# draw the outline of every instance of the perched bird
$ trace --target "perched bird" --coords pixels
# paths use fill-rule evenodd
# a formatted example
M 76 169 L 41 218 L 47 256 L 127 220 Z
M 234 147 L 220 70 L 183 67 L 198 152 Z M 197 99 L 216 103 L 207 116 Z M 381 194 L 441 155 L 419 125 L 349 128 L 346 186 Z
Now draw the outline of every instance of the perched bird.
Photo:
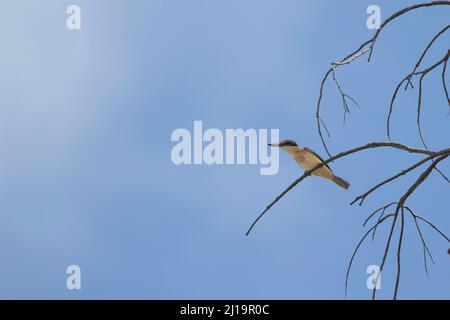
M 292 140 L 285 140 L 277 144 L 269 144 L 269 146 L 274 147 L 279 147 L 284 151 L 290 154 L 299 165 L 306 171 L 313 169 L 316 166 L 324 161 L 319 155 L 310 149 L 306 148 L 307 147 L 302 148 L 298 146 L 296 142 Z M 348 189 L 350 185 L 349 183 L 338 176 L 334 175 L 332 171 L 328 165 L 325 165 L 320 168 L 315 170 L 312 175 L 318 176 L 332 181 L 343 188 Z

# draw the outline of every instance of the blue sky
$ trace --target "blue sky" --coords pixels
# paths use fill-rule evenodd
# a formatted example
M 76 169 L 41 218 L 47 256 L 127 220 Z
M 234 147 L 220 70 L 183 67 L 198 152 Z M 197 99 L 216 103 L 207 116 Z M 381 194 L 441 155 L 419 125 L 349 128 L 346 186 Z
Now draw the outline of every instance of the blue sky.
M 332 164 L 333 169 L 353 185 L 348 192 L 320 179 L 308 179 L 277 204 L 247 239 L 243 234 L 261 209 L 303 172 L 286 155 L 280 154 L 280 172 L 273 176 L 260 176 L 258 166 L 175 166 L 170 159 L 172 130 L 192 127 L 194 120 L 202 120 L 205 128 L 279 128 L 281 137 L 293 139 L 325 155 L 315 128 L 315 106 L 321 79 L 331 61 L 340 58 L 374 34 L 366 26 L 366 9 L 373 1 L 310 1 L 276 0 L 182 1 L 56 0 L 25 1 L 18 0 L 2 3 L 0 36 L 2 40 L 0 90 L 0 210 L 0 298 L 59 299 L 344 299 L 344 277 L 349 257 L 363 232 L 362 221 L 374 209 L 399 198 L 419 172 L 404 178 L 371 196 L 362 208 L 348 206 L 355 196 L 419 159 L 394 150 L 370 151 Z M 342 110 L 338 94 L 331 82 L 327 86 L 322 115 L 333 133 L 328 142 L 333 153 L 372 141 L 386 139 L 385 122 L 389 98 L 397 82 L 412 68 L 429 40 L 448 23 L 448 9 L 432 8 L 405 16 L 388 27 L 379 39 L 371 64 L 360 61 L 338 71 L 343 87 L 361 104 L 342 126 Z M 423 270 L 422 251 L 413 223 L 407 222 L 399 298 L 450 299 L 450 282 L 448 244 L 424 226 L 425 234 L 436 262 L 427 278 Z M 423 131 L 432 149 L 448 147 L 449 110 L 441 90 L 440 70 L 425 79 Z M 410 200 L 409 205 L 449 233 L 450 229 L 447 198 L 450 186 L 434 173 Z M 371 297 L 366 285 L 366 267 L 380 262 L 388 228 L 381 228 L 377 242 L 365 244 L 354 265 L 349 286 L 349 298 L 364 299 Z M 420 147 L 415 125 L 415 91 L 401 92 L 394 117 L 393 139 Z M 66 6 L 77 3 L 82 9 L 82 31 L 66 30 Z M 74 263 L 82 269 L 82 290 L 67 291 L 65 268 Z M 392 254 L 382 279 L 381 299 L 392 297 L 394 263 Z M 448 35 L 438 42 L 424 62 L 425 66 L 436 60 L 447 49 Z M 404 1 L 378 1 L 384 18 L 405 5 Z M 441 164 L 441 169 L 449 170 L 449 162 Z

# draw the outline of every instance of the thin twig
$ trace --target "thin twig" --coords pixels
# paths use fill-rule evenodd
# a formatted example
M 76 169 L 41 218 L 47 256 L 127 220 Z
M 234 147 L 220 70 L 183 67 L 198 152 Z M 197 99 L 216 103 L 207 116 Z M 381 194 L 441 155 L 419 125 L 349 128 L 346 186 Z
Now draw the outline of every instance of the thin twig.
M 450 238 L 447 236 L 438 228 L 432 223 L 423 217 L 419 216 L 420 215 L 415 215 L 416 218 L 423 221 L 433 228 L 436 231 L 445 239 L 449 242 L 450 242 Z
M 420 57 L 413 70 L 411 73 L 411 75 L 415 73 L 419 67 L 426 55 L 429 50 L 437 39 L 442 35 L 450 28 L 450 24 L 438 32 L 428 44 Z M 409 76 L 407 80 L 408 82 L 405 87 L 405 91 L 408 87 L 410 84 L 413 89 L 412 81 L 411 83 L 412 76 Z
M 421 134 L 420 123 L 420 118 L 422 95 L 422 81 L 426 74 L 427 74 L 439 66 L 447 61 L 449 57 L 450 51 L 448 51 L 441 59 L 432 65 L 420 71 L 416 71 L 407 75 L 398 83 L 396 88 L 392 96 L 390 104 L 387 118 L 387 122 L 386 126 L 388 139 L 391 141 L 390 125 L 395 101 L 396 101 L 397 95 L 400 89 L 404 82 L 408 81 L 411 77 L 416 76 L 420 76 L 419 88 L 418 103 L 418 110 L 417 123 L 419 128 L 419 132 L 422 138 L 422 142 L 424 142 Z
M 355 257 L 360 247 L 364 241 L 370 233 L 373 230 L 381 224 L 387 219 L 395 215 L 393 214 L 389 214 L 379 221 L 373 226 L 368 230 L 358 243 L 353 253 L 348 266 L 347 269 L 345 283 L 345 297 L 347 297 L 348 285 L 348 281 L 351 268 Z
M 442 77 L 442 81 L 445 94 L 446 98 L 447 98 L 448 105 L 450 108 L 450 100 L 449 93 L 447 88 L 446 81 L 445 76 L 446 78 L 446 72 L 447 64 L 448 60 L 446 60 L 443 65 L 443 69 L 441 77 Z
M 397 203 L 395 202 L 393 202 L 387 205 L 377 209 L 369 215 L 366 219 L 363 224 L 363 227 L 365 227 L 372 217 L 375 215 L 379 212 L 383 210 L 383 211 L 385 210 L 391 206 Z
M 395 285 L 394 295 L 393 299 L 397 301 L 397 297 L 400 280 L 401 268 L 401 250 L 403 241 L 404 229 L 404 207 L 402 207 L 401 210 L 401 215 L 400 232 L 398 244 L 397 255 L 397 273 Z
M 420 138 L 421 141 L 423 145 L 426 149 L 428 149 L 423 136 L 420 119 L 421 118 L 422 96 L 422 90 L 423 80 L 426 74 L 427 74 L 441 64 L 448 60 L 450 54 L 450 50 L 448 50 L 445 56 L 440 60 L 428 68 L 423 71 L 422 71 L 419 82 L 418 106 L 417 111 L 417 125 Z
M 429 277 L 429 274 L 427 264 L 427 252 L 433 264 L 435 263 L 431 253 L 425 240 L 417 220 L 416 214 L 408 207 L 404 207 L 412 216 L 415 223 L 416 227 L 417 230 L 423 246 L 423 250 L 424 266 L 427 277 Z

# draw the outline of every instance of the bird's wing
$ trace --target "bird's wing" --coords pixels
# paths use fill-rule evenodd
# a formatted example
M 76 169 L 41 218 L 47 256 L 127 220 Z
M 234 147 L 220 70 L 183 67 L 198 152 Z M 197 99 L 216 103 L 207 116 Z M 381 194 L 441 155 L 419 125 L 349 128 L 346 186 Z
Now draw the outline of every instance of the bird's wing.
M 303 148 L 303 149 L 308 152 L 312 153 L 315 156 L 322 162 L 324 162 L 324 161 L 317 153 L 310 149 L 306 147 Z M 326 167 L 331 171 L 332 171 L 330 167 L 326 164 L 325 163 L 325 167 Z

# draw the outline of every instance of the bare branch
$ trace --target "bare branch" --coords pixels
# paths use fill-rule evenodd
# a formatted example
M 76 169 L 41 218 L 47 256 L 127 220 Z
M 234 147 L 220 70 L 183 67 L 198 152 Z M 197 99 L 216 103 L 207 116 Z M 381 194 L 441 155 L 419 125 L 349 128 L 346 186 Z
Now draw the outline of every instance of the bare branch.
M 350 260 L 346 275 L 345 288 L 345 293 L 347 297 L 348 280 L 351 267 L 358 250 L 371 231 L 373 240 L 378 227 L 390 217 L 394 218 L 389 232 L 381 262 L 379 276 L 385 265 L 396 228 L 397 221 L 400 216 L 400 223 L 399 238 L 397 250 L 397 270 L 393 296 L 396 300 L 399 288 L 401 268 L 401 253 L 403 242 L 405 223 L 405 209 L 412 215 L 423 246 L 425 272 L 428 276 L 427 257 L 434 263 L 433 258 L 424 237 L 418 221 L 422 221 L 430 226 L 450 243 L 449 238 L 433 224 L 424 218 L 417 215 L 409 208 L 405 204 L 407 200 L 428 177 L 433 170 L 439 173 L 446 181 L 450 183 L 449 179 L 436 165 L 450 156 L 450 148 L 439 151 L 433 151 L 429 150 L 423 135 L 421 123 L 423 87 L 423 81 L 426 75 L 441 65 L 443 65 L 441 77 L 444 92 L 450 108 L 450 101 L 446 81 L 446 71 L 448 60 L 450 56 L 449 48 L 443 58 L 423 70 L 418 71 L 422 64 L 427 54 L 436 42 L 438 38 L 448 31 L 450 24 L 438 32 L 428 43 L 412 71 L 402 79 L 395 89 L 391 98 L 387 120 L 387 133 L 389 142 L 375 142 L 351 149 L 332 156 L 328 148 L 323 135 L 323 129 L 330 138 L 330 133 L 320 113 L 326 83 L 331 75 L 334 82 L 341 96 L 344 113 L 344 124 L 347 114 L 350 110 L 347 98 L 359 106 L 353 98 L 346 94 L 337 78 L 337 68 L 351 63 L 369 52 L 368 63 L 371 60 L 375 44 L 382 30 L 391 22 L 403 15 L 416 9 L 437 6 L 450 6 L 450 1 L 432 1 L 425 3 L 421 3 L 410 6 L 396 12 L 384 21 L 373 37 L 362 44 L 355 50 L 340 60 L 331 62 L 331 68 L 327 70 L 321 82 L 316 110 L 317 130 L 323 146 L 329 158 L 303 174 L 286 188 L 281 194 L 277 196 L 253 222 L 246 234 L 248 236 L 258 221 L 279 201 L 291 190 L 315 171 L 325 165 L 333 161 L 367 149 L 386 147 L 399 149 L 409 153 L 425 155 L 424 158 L 387 179 L 380 182 L 369 190 L 355 198 L 351 204 L 357 203 L 361 206 L 367 197 L 380 188 L 420 167 L 427 162 L 432 162 L 409 187 L 399 200 L 384 206 L 371 213 L 363 224 L 364 228 L 374 216 L 381 212 L 375 224 L 365 234 L 357 245 Z M 390 126 L 393 109 L 400 89 L 406 82 L 405 91 L 410 85 L 413 89 L 413 79 L 416 75 L 419 79 L 419 88 L 417 104 L 417 126 L 420 140 L 425 149 L 412 148 L 399 143 L 392 142 Z M 395 206 L 394 212 L 385 216 L 386 211 L 393 206 Z M 372 293 L 372 300 L 377 296 L 375 287 Z
M 411 6 L 407 7 L 399 11 L 398 11 L 385 20 L 370 41 L 371 43 L 370 47 L 370 51 L 368 61 L 370 62 L 373 52 L 374 46 L 379 36 L 381 31 L 391 22 L 397 18 L 409 12 L 420 8 L 445 5 L 450 5 L 450 1 L 434 1 L 432 2 L 425 3 L 421 3 Z
M 401 87 L 405 81 L 407 81 L 409 75 L 407 76 L 401 80 L 394 91 L 390 104 L 389 109 L 387 120 L 387 125 L 386 130 L 387 128 L 387 134 L 389 141 L 391 141 L 390 126 L 391 118 L 393 110 L 393 107 L 397 97 L 397 95 Z
M 419 216 L 420 215 L 415 215 L 416 218 L 423 221 L 433 228 L 436 231 L 445 239 L 449 242 L 450 242 L 450 238 L 447 236 L 438 228 L 432 223 L 423 217 Z
M 319 97 L 318 99 L 316 113 L 317 125 L 319 136 L 321 140 L 325 150 L 329 157 L 331 157 L 331 154 L 328 149 L 323 136 L 322 131 L 322 125 L 324 125 L 326 129 L 328 136 L 330 136 L 329 132 L 324 123 L 320 115 L 320 111 L 321 103 L 323 96 L 324 85 L 325 85 L 327 79 L 334 69 L 330 68 L 325 75 L 321 83 Z
M 419 224 L 418 224 L 416 215 L 409 207 L 405 207 L 406 210 L 409 211 L 412 216 L 414 221 L 419 235 L 422 242 L 423 248 L 424 267 L 425 269 L 426 275 L 429 276 L 427 264 L 427 252 L 433 264 L 435 263 L 430 251 L 427 245 L 423 235 L 420 228 Z
M 377 213 L 381 211 L 381 213 L 377 221 L 379 223 L 382 219 L 386 210 L 392 206 L 397 204 L 397 202 L 391 202 L 391 203 L 385 206 L 378 209 L 370 215 L 369 216 L 365 221 L 363 225 L 364 228 L 365 226 L 370 219 Z M 372 237 L 372 241 L 374 240 L 378 225 L 377 227 L 377 224 L 373 230 Z
M 389 235 L 387 241 L 384 253 L 380 267 L 380 274 L 384 267 L 389 251 L 391 241 L 395 228 L 396 223 L 399 213 L 399 211 L 403 208 L 406 201 L 422 183 L 426 180 L 437 164 L 447 158 L 449 155 L 441 156 L 429 166 L 417 179 L 410 187 L 400 199 L 398 203 L 394 214 L 394 218 Z M 394 299 L 396 299 L 398 291 L 398 285 L 399 281 L 396 280 L 396 284 L 394 290 Z M 376 295 L 376 289 L 374 288 L 372 295 L 372 299 L 375 299 Z M 397 271 L 397 279 L 399 279 L 399 268 Z
M 320 139 L 325 150 L 329 157 L 332 157 L 322 133 L 322 126 L 325 126 L 323 119 L 321 117 L 320 112 L 323 95 L 324 86 L 331 72 L 335 73 L 335 69 L 339 66 L 346 65 L 351 63 L 368 52 L 369 52 L 368 62 L 370 62 L 373 52 L 375 44 L 381 32 L 388 24 L 404 14 L 417 9 L 435 6 L 450 5 L 450 1 L 431 1 L 433 2 L 422 3 L 410 6 L 396 12 L 386 19 L 371 39 L 366 41 L 355 50 L 339 61 L 332 62 L 332 66 L 326 73 L 321 84 L 316 110 L 317 127 Z M 446 32 L 449 26 L 447 26 L 436 35 L 428 45 L 423 53 L 412 74 L 414 74 L 428 51 L 439 36 Z M 411 80 L 411 75 L 408 76 L 399 85 L 395 92 L 390 108 L 391 110 L 398 91 L 402 84 L 406 81 L 412 85 Z M 445 83 L 445 69 L 443 73 L 444 84 L 446 95 L 450 105 L 449 95 L 448 94 Z M 390 141 L 389 125 L 388 123 L 388 136 Z M 326 129 L 328 136 L 330 136 L 328 129 Z M 338 86 L 339 89 L 342 95 L 342 89 Z M 344 112 L 344 117 L 346 116 L 346 112 Z M 387 121 L 390 122 L 390 116 Z
M 436 166 L 434 170 L 438 172 L 447 183 L 450 183 L 450 180 L 440 169 L 439 170 Z
M 343 122 L 345 125 L 346 115 L 347 113 L 350 114 L 350 110 L 347 101 L 347 99 L 351 100 L 356 106 L 360 107 L 356 100 L 349 95 L 345 93 L 344 93 L 338 80 L 337 79 L 335 70 L 335 66 L 333 66 L 333 72 L 332 70 L 333 79 L 341 95 L 344 112 L 344 118 Z
M 436 153 L 428 150 L 413 148 L 399 143 L 391 142 L 374 142 L 368 144 L 345 151 L 338 154 L 332 157 L 327 160 L 322 162 L 310 170 L 306 171 L 302 176 L 297 179 L 286 188 L 280 195 L 275 198 L 255 220 L 249 229 L 246 233 L 247 237 L 255 225 L 262 217 L 265 213 L 269 210 L 282 198 L 292 189 L 299 183 L 312 174 L 316 170 L 329 163 L 330 162 L 349 155 L 355 153 L 368 149 L 386 147 L 399 149 L 410 153 L 432 155 Z
M 442 76 L 442 80 L 444 92 L 447 99 L 448 105 L 450 108 L 450 99 L 448 90 L 446 85 L 446 81 L 445 76 L 446 78 L 446 72 L 447 64 L 448 60 L 447 59 L 444 63 L 443 67 Z
M 422 97 L 422 87 L 423 79 L 427 73 L 428 73 L 434 69 L 441 64 L 447 61 L 450 55 L 450 50 L 448 50 L 445 56 L 440 60 L 428 68 L 422 71 L 421 74 L 419 82 L 418 106 L 417 111 L 417 125 L 420 138 L 421 141 L 423 145 L 427 150 L 428 148 L 423 137 L 420 119 L 421 115 Z
M 347 268 L 345 284 L 345 297 L 347 297 L 348 281 L 351 268 L 352 265 L 355 257 L 360 247 L 369 234 L 374 230 L 387 219 L 395 215 L 393 214 L 389 214 L 382 219 L 380 220 L 373 226 L 368 230 L 358 243 L 353 253 L 348 266 Z
M 393 176 L 379 183 L 363 194 L 355 198 L 351 203 L 351 205 L 352 205 L 359 201 L 359 206 L 361 206 L 367 196 L 384 185 L 410 172 L 428 161 L 433 159 L 434 158 L 444 154 L 450 154 L 450 149 L 449 149 L 438 152 L 425 158 L 411 166 L 405 169 Z
M 401 250 L 403 241 L 404 229 L 404 208 L 402 205 L 401 212 L 401 217 L 400 232 L 398 244 L 397 255 L 397 274 L 396 278 L 394 294 L 394 298 L 392 299 L 396 300 L 397 298 L 397 294 L 399 286 L 400 281 L 401 265 Z
M 417 126 L 419 134 L 419 136 L 423 146 L 427 149 L 429 149 L 428 148 L 424 140 L 422 132 L 420 118 L 421 114 L 421 110 L 422 92 L 422 85 L 424 76 L 423 74 L 420 78 L 419 83 L 418 106 L 417 111 L 417 118 L 416 123 L 417 121 Z
M 378 212 L 383 211 L 383 212 L 388 208 L 397 203 L 395 202 L 393 202 L 389 204 L 380 208 L 379 208 L 370 214 L 363 224 L 363 227 L 365 227 L 372 217 L 378 213 Z
M 421 106 L 422 98 L 422 81 L 426 74 L 427 74 L 439 66 L 447 61 L 449 57 L 450 51 L 447 51 L 443 58 L 442 58 L 431 66 L 420 71 L 416 71 L 405 76 L 398 84 L 392 96 L 387 119 L 387 135 L 389 140 L 391 141 L 390 126 L 391 119 L 393 111 L 393 107 L 397 97 L 399 91 L 404 82 L 408 81 L 410 79 L 414 76 L 420 76 L 419 86 L 417 120 L 417 124 L 419 129 L 419 133 L 423 144 L 424 142 L 421 132 L 420 121 Z
M 410 75 L 413 75 L 417 70 L 422 62 L 427 53 L 437 39 L 447 31 L 450 27 L 450 25 L 447 25 L 447 26 L 436 34 L 426 47 L 419 59 Z M 411 85 L 412 88 L 413 86 L 411 81 L 412 77 L 413 76 L 409 76 L 407 80 L 408 82 L 405 87 L 405 91 L 408 87 L 408 85 Z

